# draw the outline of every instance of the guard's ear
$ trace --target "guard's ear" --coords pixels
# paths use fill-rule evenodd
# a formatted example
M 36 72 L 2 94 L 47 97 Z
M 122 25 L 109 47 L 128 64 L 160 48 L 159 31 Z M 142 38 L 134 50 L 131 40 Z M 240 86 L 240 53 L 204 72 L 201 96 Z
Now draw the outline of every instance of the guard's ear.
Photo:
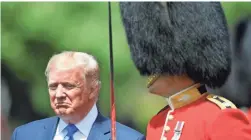
M 98 97 L 99 91 L 101 87 L 101 82 L 100 81 L 96 81 L 92 83 L 90 90 L 89 99 L 92 100 Z

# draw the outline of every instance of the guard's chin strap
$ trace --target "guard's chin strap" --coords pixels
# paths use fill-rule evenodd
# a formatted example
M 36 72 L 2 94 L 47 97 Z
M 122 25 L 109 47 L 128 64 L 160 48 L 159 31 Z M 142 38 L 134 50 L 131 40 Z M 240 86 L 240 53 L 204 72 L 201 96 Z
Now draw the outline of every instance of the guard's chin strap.
M 112 28 L 111 11 L 111 5 L 109 1 L 108 4 L 108 8 L 109 24 L 109 43 L 110 59 L 110 95 L 111 111 L 111 132 L 112 140 L 116 140 L 116 112 L 115 103 L 114 86 L 114 74 L 113 57 L 113 53 L 112 36 Z

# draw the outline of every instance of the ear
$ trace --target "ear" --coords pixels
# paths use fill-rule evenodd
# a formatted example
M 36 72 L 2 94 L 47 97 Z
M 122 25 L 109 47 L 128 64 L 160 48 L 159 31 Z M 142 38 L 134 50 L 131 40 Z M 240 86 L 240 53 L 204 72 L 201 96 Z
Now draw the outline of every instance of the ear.
M 89 99 L 92 100 L 98 97 L 99 91 L 101 86 L 99 85 L 101 85 L 100 82 L 96 82 L 94 83 L 93 83 L 90 89 Z

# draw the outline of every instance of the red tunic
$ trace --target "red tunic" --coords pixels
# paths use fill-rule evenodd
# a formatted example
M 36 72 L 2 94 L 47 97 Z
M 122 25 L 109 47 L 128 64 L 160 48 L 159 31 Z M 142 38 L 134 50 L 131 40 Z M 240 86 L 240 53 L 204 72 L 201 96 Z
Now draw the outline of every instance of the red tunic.
M 248 112 L 248 117 L 250 120 L 251 122 L 251 107 Z
M 178 121 L 184 121 L 184 125 L 181 131 L 180 140 L 251 140 L 251 124 L 248 119 L 246 115 L 241 111 L 237 109 L 229 108 L 222 109 L 218 104 L 208 100 L 208 94 L 204 94 L 198 99 L 190 104 L 186 105 L 174 110 L 171 114 L 171 116 L 167 123 L 166 133 L 165 134 L 166 138 L 161 138 L 164 140 L 173 140 L 172 138 L 174 135 L 174 130 L 176 126 Z M 147 140 L 160 140 L 167 115 L 168 111 L 170 111 L 170 107 L 168 107 L 153 117 L 148 124 L 147 131 Z M 223 98 L 225 102 L 227 100 Z

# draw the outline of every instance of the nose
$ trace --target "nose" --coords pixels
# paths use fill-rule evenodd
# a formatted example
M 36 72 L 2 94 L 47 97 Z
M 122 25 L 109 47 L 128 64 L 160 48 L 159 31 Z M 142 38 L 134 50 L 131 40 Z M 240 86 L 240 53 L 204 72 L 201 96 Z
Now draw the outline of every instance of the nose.
M 65 93 L 63 86 L 60 84 L 59 84 L 56 91 L 56 98 L 64 98 L 66 96 Z

